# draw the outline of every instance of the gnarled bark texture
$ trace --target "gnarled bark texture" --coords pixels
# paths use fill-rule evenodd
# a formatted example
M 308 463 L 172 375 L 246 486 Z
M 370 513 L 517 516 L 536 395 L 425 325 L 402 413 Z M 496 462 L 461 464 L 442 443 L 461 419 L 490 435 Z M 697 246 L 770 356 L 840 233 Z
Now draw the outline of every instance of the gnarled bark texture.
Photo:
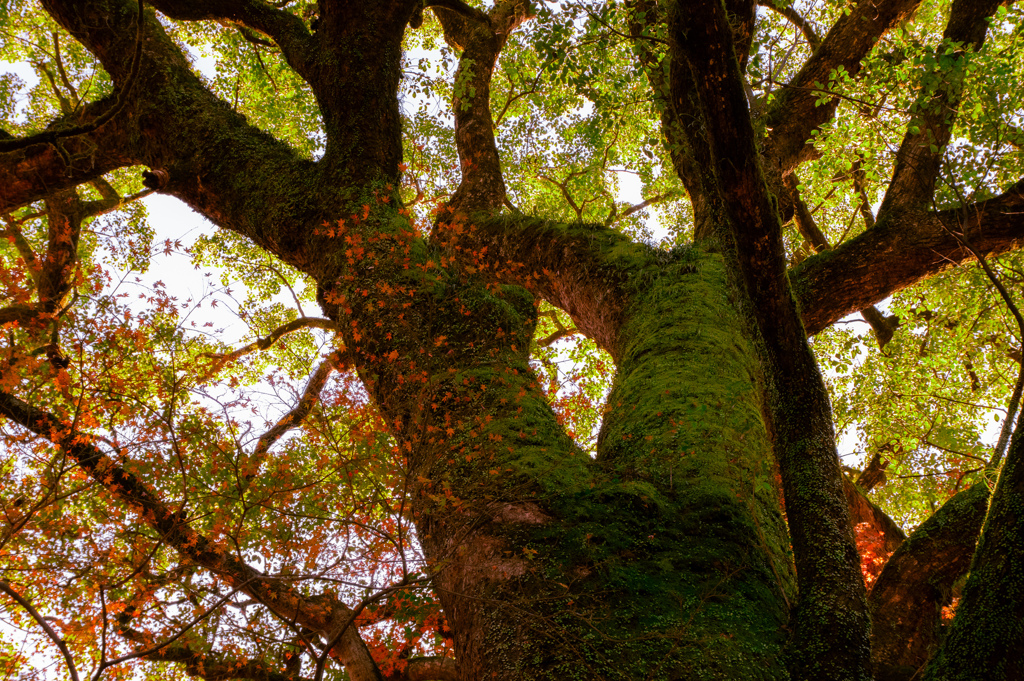
M 909 202 L 895 201 L 864 234 L 786 271 L 781 218 L 798 201 L 783 178 L 815 154 L 807 139 L 836 113 L 836 100 L 817 107 L 816 83 L 840 66 L 852 74 L 882 35 L 914 12 L 917 0 L 861 0 L 840 18 L 755 129 L 742 86 L 755 16 L 752 1 L 692 0 L 660 9 L 632 2 L 635 20 L 667 23 L 668 54 L 640 50 L 655 85 L 675 169 L 693 198 L 697 243 L 657 252 L 602 226 L 568 225 L 502 212 L 505 191 L 488 102 L 491 73 L 509 33 L 533 14 L 528 2 L 500 2 L 485 12 L 454 0 L 432 3 L 450 42 L 463 48 L 456 85 L 454 130 L 464 178 L 426 240 L 416 234 L 398 197 L 402 145 L 398 99 L 402 34 L 425 5 L 414 0 L 351 3 L 321 0 L 316 31 L 278 4 L 252 0 L 158 0 L 155 7 L 174 20 L 229 20 L 268 37 L 312 90 L 322 113 L 327 149 L 319 162 L 301 158 L 287 145 L 256 129 L 204 86 L 149 8 L 145 11 L 140 79 L 126 95 L 125 115 L 64 145 L 64 156 L 43 144 L 0 154 L 0 211 L 48 199 L 52 224 L 76 234 L 74 187 L 112 169 L 136 165 L 156 170 L 153 185 L 316 280 L 320 306 L 344 339 L 346 362 L 355 369 L 399 445 L 397 456 L 413 482 L 411 512 L 455 645 L 455 661 L 411 663 L 407 678 L 508 679 L 868 679 L 871 673 L 869 610 L 850 525 L 851 515 L 886 524 L 864 498 L 844 493 L 827 393 L 805 336 L 971 256 L 954 234 L 962 233 L 983 256 L 1019 247 L 1024 236 L 1024 182 L 987 201 L 953 210 L 929 210 L 932 186 Z M 276 608 L 275 615 L 322 635 L 354 681 L 382 679 L 358 632 L 355 612 L 335 597 L 306 598 L 220 550 L 90 441 L 71 438 L 64 423 L 4 391 L 0 414 L 56 443 L 186 558 Z M 934 666 L 933 678 L 965 678 L 985 667 L 1011 678 L 1021 658 L 1024 436 L 1017 432 L 998 487 L 950 641 Z M 914 667 L 933 646 L 936 611 L 970 552 L 972 531 L 946 533 L 945 517 L 977 517 L 984 505 L 980 490 L 953 501 L 900 547 L 872 593 L 876 669 Z M 617 370 L 593 460 L 582 453 L 558 422 L 528 361 L 538 298 L 557 306 L 614 358 Z M 43 0 L 49 15 L 99 59 L 119 89 L 129 79 L 139 5 L 129 0 Z M 979 45 L 995 3 L 955 2 L 950 30 Z M 65 299 L 72 255 L 55 241 L 41 303 Z M 106 100 L 85 106 L 61 126 L 103 114 Z M 22 322 L 31 309 L 0 310 L 2 322 Z M 898 176 L 923 152 L 917 145 L 900 157 Z M 955 108 L 958 84 L 939 98 Z

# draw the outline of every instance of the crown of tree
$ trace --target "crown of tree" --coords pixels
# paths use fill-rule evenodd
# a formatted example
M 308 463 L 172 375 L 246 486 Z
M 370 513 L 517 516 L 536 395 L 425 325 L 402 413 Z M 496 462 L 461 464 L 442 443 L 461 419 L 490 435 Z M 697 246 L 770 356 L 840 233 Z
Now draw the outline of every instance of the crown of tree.
M 1024 420 L 1017 416 L 1024 379 L 1021 245 L 1024 240 L 1024 13 L 1015 3 L 992 0 L 657 0 L 467 3 L 462 0 L 42 0 L 0 4 L 0 57 L 39 77 L 31 86 L 12 73 L 0 78 L 0 289 L 0 511 L 0 674 L 13 679 L 166 678 L 387 681 L 565 679 L 1024 679 Z M 145 207 L 154 193 L 175 198 L 210 222 L 193 244 L 154 231 Z M 204 293 L 182 292 L 180 272 L 155 282 L 145 272 L 177 252 L 211 273 Z

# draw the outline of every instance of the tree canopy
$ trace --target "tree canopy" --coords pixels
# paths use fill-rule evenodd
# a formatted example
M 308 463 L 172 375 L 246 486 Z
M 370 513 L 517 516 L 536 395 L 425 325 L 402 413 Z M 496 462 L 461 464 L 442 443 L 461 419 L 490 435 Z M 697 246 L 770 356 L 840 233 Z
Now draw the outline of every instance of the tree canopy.
M 1024 379 L 1024 257 L 1024 8 L 995 0 L 627 0 L 623 1 L 303 0 L 0 0 L 0 151 L 0 326 L 0 671 L 6 679 L 131 678 L 426 680 L 529 679 L 973 679 L 982 667 L 996 680 L 1024 675 L 1024 422 L 1017 415 Z M 212 224 L 193 240 L 152 227 L 145 197 L 174 196 Z M 182 291 L 183 274 L 160 267 L 174 253 L 206 275 L 204 290 Z

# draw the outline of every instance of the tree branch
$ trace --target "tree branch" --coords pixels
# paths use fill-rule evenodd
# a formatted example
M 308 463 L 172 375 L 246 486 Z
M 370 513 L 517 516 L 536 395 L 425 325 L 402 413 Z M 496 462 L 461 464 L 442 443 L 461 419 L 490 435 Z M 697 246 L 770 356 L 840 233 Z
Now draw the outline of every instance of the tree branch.
M 611 226 L 617 222 L 660 202 L 681 196 L 681 192 L 674 190 L 669 190 L 626 208 L 622 213 L 618 213 L 613 202 L 612 210 L 605 222 L 605 226 Z
M 64 641 L 48 624 L 43 616 L 5 580 L 0 579 L 0 590 L 7 594 L 26 610 L 58 648 L 64 658 L 72 681 L 79 681 L 77 670 L 72 656 Z
M 188 675 L 211 681 L 226 681 L 233 679 L 252 681 L 308 681 L 296 673 L 290 673 L 286 671 L 274 671 L 265 664 L 257 660 L 244 661 L 233 658 L 223 653 L 205 653 L 193 650 L 185 643 L 184 645 L 167 646 L 146 654 L 146 659 L 157 661 L 177 663 L 183 665 Z
M 458 669 L 454 659 L 443 657 L 420 657 L 410 659 L 404 671 L 398 681 L 458 681 Z
M 940 637 L 940 608 L 950 603 L 954 583 L 967 571 L 988 506 L 989 493 L 985 484 L 977 484 L 953 497 L 912 533 L 888 560 L 874 585 L 869 597 L 873 618 L 872 645 L 873 664 L 878 678 L 887 678 L 901 669 L 912 675 L 932 655 Z
M 1024 568 L 1024 518 L 1020 510 L 1024 500 L 1024 414 L 1017 418 L 1009 449 L 999 475 L 970 565 L 968 578 L 948 635 L 926 670 L 925 679 L 964 679 L 973 677 L 981 669 L 990 670 L 995 678 L 1014 679 L 1024 675 L 1024 592 L 1018 579 Z
M 308 82 L 312 76 L 311 71 L 313 64 L 311 58 L 314 48 L 312 37 L 302 19 L 286 10 L 277 8 L 260 0 L 151 0 L 152 5 L 172 19 L 187 21 L 208 20 L 231 22 L 269 37 L 281 50 L 289 66 Z M 250 35 L 245 38 L 251 41 Z
M 817 333 L 844 316 L 865 308 L 914 283 L 974 257 L 953 234 L 961 233 L 977 252 L 987 257 L 1018 248 L 1024 243 L 1024 179 L 996 197 L 965 207 L 932 212 L 921 210 L 891 213 L 878 221 L 876 226 L 827 253 L 809 257 L 791 270 L 790 276 L 808 334 Z
M 869 634 L 870 626 L 859 559 L 849 522 L 850 514 L 844 495 L 827 392 L 808 343 L 786 278 L 781 223 L 762 171 L 730 28 L 721 0 L 678 3 L 669 24 L 674 44 L 688 62 L 710 146 L 713 167 L 732 234 L 738 278 L 742 283 L 760 336 L 767 383 L 765 412 L 781 474 L 796 565 L 800 599 L 790 640 L 789 669 L 794 679 L 869 677 L 870 656 Z M 824 552 L 835 558 L 823 570 L 819 557 Z
M 853 529 L 859 524 L 866 523 L 876 532 L 883 537 L 885 550 L 889 552 L 895 551 L 905 540 L 906 536 L 900 527 L 882 509 L 872 502 L 856 484 L 843 477 L 843 488 L 850 510 L 850 524 Z
M 171 510 L 141 480 L 108 457 L 84 435 L 78 434 L 51 414 L 28 404 L 4 391 L 0 391 L 0 413 L 24 428 L 57 444 L 91 476 L 131 508 L 171 546 L 190 561 L 226 578 L 233 587 L 238 588 L 268 607 L 275 615 L 288 622 L 296 622 L 334 638 L 340 623 L 350 619 L 352 610 L 336 599 L 325 596 L 327 603 L 313 603 L 287 582 L 272 578 L 253 568 L 191 528 L 180 513 Z M 355 627 L 345 627 L 334 651 L 354 681 L 382 681 L 380 673 Z
M 773 0 L 759 0 L 757 4 L 761 6 L 769 8 L 784 17 L 801 31 L 809 45 L 812 53 L 816 52 L 821 45 L 821 40 L 811 22 L 801 16 L 791 4 L 778 4 Z
M 445 229 L 446 249 L 468 272 L 492 281 L 519 285 L 568 313 L 579 331 L 591 338 L 614 358 L 618 355 L 618 332 L 629 294 L 624 285 L 631 274 L 656 264 L 648 248 L 634 243 L 618 232 L 598 225 L 567 225 L 525 216 L 506 215 L 496 217 L 483 216 L 451 225 Z
M 924 87 L 911 108 L 912 117 L 896 157 L 894 173 L 879 210 L 880 217 L 892 210 L 925 205 L 931 202 L 936 182 L 956 118 L 963 92 L 963 82 L 971 53 L 980 50 L 985 40 L 989 19 L 1000 5 L 1002 0 L 955 0 L 952 4 L 949 18 L 942 40 L 936 50 L 934 66 L 929 73 L 924 74 L 925 83 L 934 78 L 935 84 Z M 941 54 L 948 48 L 957 49 L 952 55 Z
M 302 329 L 309 328 L 318 328 L 327 330 L 338 331 L 338 326 L 334 321 L 324 318 L 300 317 L 276 328 L 271 333 L 229 353 L 222 354 L 204 353 L 204 356 L 209 357 L 215 361 L 197 382 L 205 381 L 224 366 L 258 350 L 266 350 L 283 337 Z
M 813 147 L 807 143 L 812 131 L 831 119 L 835 112 L 838 101 L 834 99 L 820 106 L 816 105 L 821 96 L 819 88 L 827 84 L 833 71 L 841 67 L 852 76 L 860 71 L 862 60 L 874 46 L 883 33 L 910 16 L 921 0 L 859 0 L 849 13 L 843 13 L 823 40 L 820 46 L 788 85 L 778 93 L 764 120 L 769 133 L 764 145 L 766 164 L 784 175 L 799 163 L 813 156 Z
M 247 478 L 254 476 L 270 447 L 286 433 L 299 426 L 312 410 L 319 398 L 320 393 L 332 373 L 344 370 L 348 365 L 344 350 L 337 350 L 324 359 L 310 377 L 297 405 L 280 419 L 273 427 L 261 436 L 247 465 Z
M 141 61 L 144 23 L 143 0 L 138 0 L 137 11 L 136 39 L 128 74 L 124 82 L 115 94 L 113 105 L 94 119 L 86 123 L 66 129 L 52 129 L 23 138 L 4 140 L 0 139 L 0 153 L 15 151 L 39 144 L 50 144 L 60 153 L 66 153 L 58 142 L 62 139 L 91 133 L 101 127 L 123 111 L 128 103 L 128 98 L 138 78 Z M 70 156 L 64 160 L 70 161 Z
M 799 181 L 794 171 L 783 178 L 784 184 L 790 195 L 794 208 L 794 221 L 802 235 L 812 246 L 816 253 L 821 253 L 831 249 L 831 245 L 818 227 L 813 217 L 800 197 L 798 189 Z M 899 323 L 897 317 L 885 315 L 872 305 L 862 310 L 861 313 L 874 332 L 880 349 L 884 349 L 885 345 L 892 339 L 893 334 Z
M 160 171 L 162 192 L 178 197 L 219 226 L 236 231 L 295 267 L 314 275 L 327 265 L 321 241 L 314 236 L 325 220 L 332 222 L 338 216 L 324 215 L 322 211 L 336 209 L 337 202 L 325 201 L 324 187 L 330 184 L 332 197 L 344 193 L 346 186 L 339 180 L 333 184 L 319 181 L 323 170 L 311 161 L 301 159 L 291 148 L 247 123 L 246 119 L 211 93 L 197 78 L 184 55 L 153 15 L 147 15 L 140 82 L 133 92 L 132 116 L 118 117 L 102 128 L 102 132 L 128 118 L 134 127 L 121 133 L 134 144 L 127 152 L 127 163 L 143 164 Z M 127 0 L 91 0 L 87 2 L 43 0 L 47 11 L 99 60 L 116 81 L 125 77 L 128 66 L 124 51 L 132 45 L 125 36 L 130 30 L 126 17 L 136 18 L 135 5 Z M 33 186 L 43 195 L 68 182 L 62 178 L 49 187 L 34 177 Z
M 483 16 L 478 12 L 457 11 L 441 5 L 433 5 L 432 9 L 441 23 L 447 42 L 463 51 L 456 74 L 452 108 L 455 119 L 455 139 L 462 170 L 462 182 L 446 206 L 452 214 L 481 210 L 500 210 L 505 200 L 506 191 L 494 135 L 494 124 L 490 110 L 490 86 L 495 64 L 509 34 L 534 14 L 528 0 L 500 0 Z
M 129 116 L 119 116 L 90 133 L 61 139 L 54 144 L 37 144 L 23 149 L 0 154 L 0 213 L 5 213 L 44 198 L 55 191 L 66 190 L 96 179 L 108 172 L 134 163 L 135 153 L 132 131 L 136 129 L 135 123 Z M 110 98 L 87 104 L 70 114 L 55 119 L 49 126 L 58 129 L 78 126 L 83 121 L 94 121 L 110 110 Z

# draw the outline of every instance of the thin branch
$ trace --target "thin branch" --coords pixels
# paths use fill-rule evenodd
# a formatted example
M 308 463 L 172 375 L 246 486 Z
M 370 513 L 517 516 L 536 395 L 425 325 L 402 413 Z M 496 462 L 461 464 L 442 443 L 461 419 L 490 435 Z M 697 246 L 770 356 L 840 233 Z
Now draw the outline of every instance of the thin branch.
M 69 79 L 65 69 L 60 49 L 59 35 L 57 31 L 52 31 L 52 41 L 53 39 L 55 64 L 62 83 L 71 95 L 73 102 L 73 108 L 77 109 L 80 104 L 81 100 L 77 91 Z
M 580 333 L 578 329 L 564 326 L 558 317 L 556 311 L 551 311 L 539 313 L 537 317 L 545 317 L 551 319 L 556 327 L 555 331 L 547 337 L 536 342 L 538 347 L 544 348 L 548 347 L 559 340 L 566 337 Z
M 0 590 L 6 593 L 27 611 L 59 649 L 64 657 L 72 681 L 79 681 L 78 673 L 73 659 L 64 641 L 48 624 L 43 616 L 5 580 L 0 579 Z
M 1024 318 L 1009 292 L 981 253 L 974 249 L 971 245 L 962 235 L 951 232 L 956 239 L 976 258 L 986 275 L 1000 294 L 1009 310 L 1017 323 L 1023 351 L 1024 351 Z M 1007 415 L 1002 426 L 999 439 L 995 448 L 992 459 L 987 466 L 992 470 L 998 467 L 1009 441 L 1013 428 L 1013 424 L 1024 387 L 1024 362 L 1018 372 L 1017 380 L 1007 410 Z
M 268 349 L 282 337 L 305 328 L 318 328 L 328 330 L 337 331 L 337 324 L 329 319 L 323 318 L 301 317 L 276 328 L 268 335 L 229 353 L 221 354 L 205 353 L 201 356 L 209 357 L 215 361 L 197 382 L 202 382 L 214 374 L 227 364 L 256 351 Z
M 365 598 L 353 609 L 348 617 L 337 630 L 324 648 L 322 653 L 317 657 L 316 673 L 313 681 L 322 681 L 326 662 L 330 653 L 338 644 L 349 630 L 355 631 L 354 623 L 364 609 L 391 594 L 428 581 L 433 577 L 426 576 L 415 579 L 409 579 L 407 575 L 397 583 L 383 589 Z
M 341 349 L 330 354 L 316 369 L 309 379 L 298 404 L 286 414 L 269 430 L 260 437 L 249 463 L 246 478 L 251 480 L 271 446 L 281 438 L 284 434 L 300 425 L 312 410 L 319 398 L 320 393 L 331 374 L 337 371 L 343 371 L 348 365 L 345 349 Z
M 297 623 L 328 635 L 337 631 L 336 624 L 340 619 L 350 620 L 352 610 L 335 597 L 324 594 L 315 599 L 303 595 L 288 582 L 271 577 L 252 567 L 190 526 L 181 513 L 174 511 L 140 479 L 113 460 L 92 443 L 88 435 L 74 432 L 70 426 L 53 415 L 0 389 L 0 413 L 27 430 L 55 443 L 80 465 L 83 470 L 136 512 L 141 520 L 157 531 L 164 540 L 186 559 L 228 579 L 230 584 L 256 599 L 285 623 Z M 338 653 L 354 681 L 379 681 L 380 674 L 356 628 L 344 627 Z
M 784 17 L 801 31 L 811 48 L 812 53 L 817 51 L 821 44 L 821 40 L 810 21 L 801 16 L 792 5 L 778 5 L 772 0 L 759 0 L 758 5 L 769 8 Z
M 20 222 L 5 214 L 3 218 L 7 225 L 5 234 L 14 244 L 26 266 L 26 269 L 35 286 L 39 286 L 37 279 L 40 271 L 40 267 L 38 259 L 31 245 L 23 234 L 20 229 Z
M 157 651 L 170 645 L 183 636 L 200 622 L 207 618 L 222 605 L 233 597 L 239 592 L 244 590 L 253 579 L 236 585 L 230 593 L 222 597 L 218 601 L 194 618 L 167 640 L 143 650 L 127 654 L 114 659 L 102 661 L 92 676 L 91 681 L 96 681 L 104 670 L 112 666 L 134 659 L 151 655 Z
M 610 226 L 615 223 L 660 202 L 680 196 L 680 192 L 675 190 L 671 190 L 654 196 L 637 204 L 633 205 L 626 209 L 622 213 L 618 213 L 614 201 L 608 217 L 605 222 L 605 226 Z
M 537 175 L 538 179 L 544 180 L 553 184 L 560 189 L 561 193 L 575 213 L 578 219 L 582 220 L 582 208 L 576 203 L 567 187 L 567 182 L 560 182 L 549 176 L 544 174 Z

